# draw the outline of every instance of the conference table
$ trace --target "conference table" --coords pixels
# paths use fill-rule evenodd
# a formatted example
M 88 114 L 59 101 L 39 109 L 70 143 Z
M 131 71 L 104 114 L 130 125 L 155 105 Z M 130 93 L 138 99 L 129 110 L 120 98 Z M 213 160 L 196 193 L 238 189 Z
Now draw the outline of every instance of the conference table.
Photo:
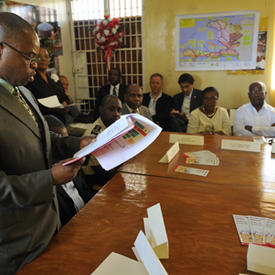
M 17 274 L 90 274 L 112 251 L 136 259 L 131 248 L 140 230 L 144 230 L 143 225 L 143 217 L 147 216 L 146 209 L 156 203 L 160 203 L 163 214 L 169 242 L 169 259 L 160 260 L 169 274 L 226 274 L 251 273 L 246 270 L 246 259 L 247 247 L 241 245 L 238 236 L 231 214 L 250 215 L 264 217 L 275 218 L 275 185 L 273 168 L 274 160 L 271 154 L 271 145 L 262 145 L 261 153 L 254 153 L 234 151 L 225 151 L 220 148 L 221 136 L 205 136 L 205 146 L 193 146 L 181 145 L 179 154 L 168 164 L 162 164 L 157 162 L 172 144 L 168 143 L 169 133 L 162 133 L 156 141 L 140 154 L 123 165 L 120 170 L 86 205 L 74 218 L 55 235 L 47 249 L 35 260 L 21 269 Z M 182 174 L 174 172 L 173 167 L 177 164 L 182 163 L 181 152 L 209 149 L 220 157 L 220 166 L 214 167 L 206 166 L 210 171 L 207 177 Z M 229 178 L 222 178 L 222 172 Z

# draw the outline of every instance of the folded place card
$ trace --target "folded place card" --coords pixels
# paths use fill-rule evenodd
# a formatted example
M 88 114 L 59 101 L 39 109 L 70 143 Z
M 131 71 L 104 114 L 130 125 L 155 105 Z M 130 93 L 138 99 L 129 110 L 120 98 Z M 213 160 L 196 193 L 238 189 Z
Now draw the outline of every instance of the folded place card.
M 159 203 L 147 209 L 148 218 L 144 218 L 144 224 L 145 232 L 146 236 L 150 243 L 153 249 L 157 256 L 161 259 L 168 259 L 169 257 L 169 251 L 168 240 L 161 208 Z
M 247 141 L 235 140 L 223 139 L 221 143 L 221 149 L 228 150 L 246 151 L 253 152 L 260 152 L 261 150 L 261 144 L 257 142 Z
M 112 252 L 109 255 L 98 267 L 91 275 L 110 275 L 108 274 L 117 275 L 129 274 L 136 275 L 148 275 L 148 273 L 142 263 L 122 255 Z
M 161 163 L 169 163 L 175 156 L 179 151 L 179 143 L 177 142 L 172 146 L 170 148 L 165 154 L 159 161 Z
M 138 260 L 138 261 L 132 259 L 113 252 L 103 261 L 91 275 L 130 275 L 166 275 L 168 274 L 157 257 L 151 246 L 149 242 L 142 231 L 140 231 L 135 241 L 133 250 Z
M 265 274 L 275 274 L 275 260 L 274 262 L 275 256 L 275 249 L 263 246 L 251 244 L 249 244 L 247 255 L 247 270 Z
M 275 153 L 275 143 L 272 143 L 272 153 Z
M 174 143 L 179 142 L 179 144 L 196 145 L 204 145 L 204 136 L 181 134 L 170 134 L 169 139 L 169 143 Z

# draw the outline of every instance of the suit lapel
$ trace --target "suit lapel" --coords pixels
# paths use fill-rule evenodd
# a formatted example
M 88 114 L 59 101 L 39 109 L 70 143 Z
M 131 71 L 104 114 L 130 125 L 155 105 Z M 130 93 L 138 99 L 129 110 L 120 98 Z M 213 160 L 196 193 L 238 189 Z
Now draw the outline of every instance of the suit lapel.
M 49 133 L 48 125 L 40 111 L 40 110 L 36 101 L 29 90 L 23 86 L 20 86 L 20 90 L 26 101 L 33 107 L 37 117 L 39 118 L 41 123 L 44 130 L 45 139 L 46 145 L 46 152 L 48 160 L 50 160 L 51 144 L 50 131 Z M 40 137 L 40 132 L 39 135 Z M 39 132 L 39 129 L 38 130 Z
M 39 138 L 40 138 L 40 133 L 38 128 L 36 124 L 32 118 L 28 113 L 28 112 L 23 105 L 19 102 L 17 98 L 10 94 L 10 92 L 5 89 L 6 88 L 1 87 L 0 98 L 0 106 L 1 106 L 5 109 L 18 120 L 22 123 L 28 128 Z

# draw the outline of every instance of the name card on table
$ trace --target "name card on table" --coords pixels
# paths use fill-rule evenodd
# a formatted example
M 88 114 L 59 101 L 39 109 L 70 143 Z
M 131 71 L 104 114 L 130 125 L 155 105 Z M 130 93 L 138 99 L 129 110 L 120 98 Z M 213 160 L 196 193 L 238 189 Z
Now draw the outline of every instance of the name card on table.
M 275 256 L 275 249 L 273 248 L 266 247 L 252 244 L 249 244 L 247 255 L 247 270 L 252 271 L 264 274 L 275 274 L 275 260 L 274 262 Z
M 143 218 L 144 222 L 145 234 L 158 258 L 163 259 L 168 259 L 169 257 L 169 251 L 168 240 L 161 208 L 159 203 L 149 208 L 147 208 L 147 210 L 148 218 Z
M 261 150 L 261 144 L 257 142 L 246 141 L 236 140 L 223 139 L 221 143 L 221 149 L 228 150 L 246 151 L 253 152 L 260 152 Z
M 174 143 L 179 142 L 179 144 L 196 145 L 204 145 L 204 136 L 192 135 L 174 134 L 170 134 L 169 139 L 169 143 Z
M 161 163 L 169 163 L 175 156 L 179 151 L 179 143 L 177 142 L 172 146 L 170 148 L 165 154 L 159 161 Z
M 155 275 L 166 275 L 168 274 L 155 254 L 147 239 L 142 231 L 140 231 L 135 241 L 133 250 L 139 261 L 134 260 L 119 254 L 112 252 L 97 268 L 91 275 L 130 275 L 146 275 L 150 274 Z
M 271 152 L 274 153 L 275 153 L 275 143 L 272 143 L 272 148 Z

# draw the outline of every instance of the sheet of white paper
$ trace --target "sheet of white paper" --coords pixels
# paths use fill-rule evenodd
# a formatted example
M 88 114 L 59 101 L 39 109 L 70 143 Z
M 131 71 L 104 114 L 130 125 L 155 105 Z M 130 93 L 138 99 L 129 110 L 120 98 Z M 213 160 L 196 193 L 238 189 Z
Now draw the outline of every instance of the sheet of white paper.
M 223 139 L 221 145 L 221 149 L 230 150 L 244 151 L 255 152 L 260 152 L 261 148 L 261 144 L 257 142 L 246 141 L 236 140 Z
M 258 272 L 262 274 L 275 274 L 275 260 L 274 262 L 275 256 L 275 249 L 273 248 L 261 246 L 259 245 L 249 244 L 247 255 L 247 268 L 249 271 L 253 271 Z
M 59 101 L 57 96 L 55 95 L 52 96 L 38 99 L 38 102 L 42 105 L 49 108 L 64 108 L 64 107 Z
M 161 263 L 154 252 L 149 242 L 142 231 L 140 231 L 136 239 L 134 244 L 137 251 L 147 271 L 150 275 L 166 275 L 168 274 L 165 270 Z
M 150 233 L 149 222 L 148 218 L 144 217 L 143 220 L 144 224 L 144 228 L 145 234 L 148 240 L 150 239 Z
M 166 231 L 163 217 L 160 205 L 160 203 L 157 204 L 151 207 L 147 208 L 148 218 L 149 223 L 149 227 L 153 235 L 153 236 L 155 243 L 153 246 L 154 247 L 168 242 L 167 234 Z
M 137 261 L 116 253 L 113 252 L 109 254 L 109 255 L 96 269 L 95 271 L 90 274 L 93 275 L 111 275 L 109 274 L 116 275 L 148 275 L 148 274 L 143 264 Z
M 181 134 L 170 134 L 169 139 L 169 143 L 174 143 L 179 142 L 179 144 L 196 145 L 204 145 L 204 136 L 193 135 Z
M 157 138 L 160 133 L 162 129 L 157 125 L 147 118 L 137 114 L 131 114 L 134 120 L 143 125 L 147 130 L 146 135 L 144 136 L 136 132 L 133 138 L 128 132 L 129 139 L 125 135 L 120 137 L 112 142 L 97 150 L 92 153 L 95 158 L 97 159 L 100 164 L 105 170 L 109 170 L 117 166 L 133 157 L 142 151 L 147 147 Z M 138 132 L 135 129 L 132 130 Z

